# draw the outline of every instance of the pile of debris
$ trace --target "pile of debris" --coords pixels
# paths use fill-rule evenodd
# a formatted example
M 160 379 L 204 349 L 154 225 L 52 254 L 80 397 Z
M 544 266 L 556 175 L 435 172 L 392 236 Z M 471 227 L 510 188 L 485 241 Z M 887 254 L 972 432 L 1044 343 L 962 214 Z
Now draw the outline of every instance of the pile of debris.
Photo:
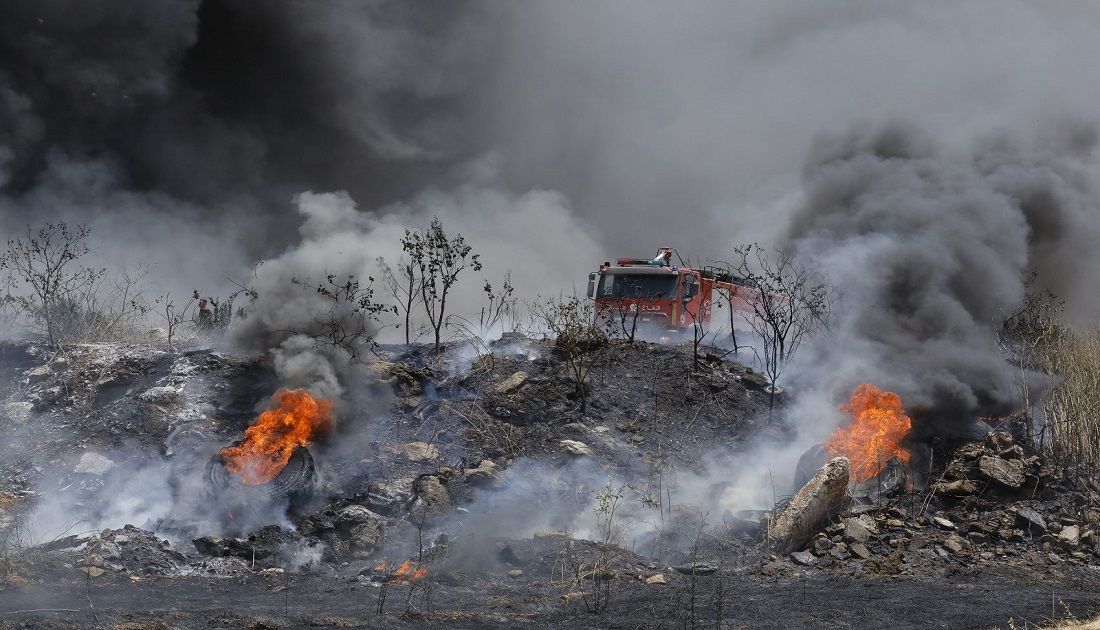
M 775 538 L 787 531 L 774 529 L 773 548 L 788 555 L 795 564 L 844 574 L 863 573 L 907 574 L 943 571 L 978 572 L 996 563 L 1030 566 L 1043 573 L 1063 564 L 1100 566 L 1100 484 L 1085 477 L 1064 475 L 1035 455 L 1030 455 L 1006 433 L 991 433 L 984 441 L 969 443 L 958 448 L 939 479 L 922 492 L 912 492 L 891 498 L 882 505 L 857 505 L 841 508 L 835 517 L 818 521 L 818 530 L 807 536 Z M 825 469 L 806 486 L 822 485 Z M 775 525 L 789 525 L 792 519 L 779 514 Z M 765 564 L 769 573 L 782 570 L 775 562 Z

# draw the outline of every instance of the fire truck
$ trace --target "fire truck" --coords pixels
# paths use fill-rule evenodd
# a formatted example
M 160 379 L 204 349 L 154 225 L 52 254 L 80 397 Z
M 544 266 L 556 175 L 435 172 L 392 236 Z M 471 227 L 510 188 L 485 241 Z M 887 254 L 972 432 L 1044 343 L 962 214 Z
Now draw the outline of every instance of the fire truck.
M 613 266 L 610 262 L 601 263 L 598 270 L 589 274 L 587 296 L 594 301 L 597 326 L 618 325 L 643 331 L 654 331 L 664 336 L 676 336 L 708 325 L 712 316 L 714 291 L 724 291 L 733 309 L 752 313 L 752 300 L 758 299 L 759 291 L 751 281 L 734 275 L 717 267 L 692 268 L 684 264 L 677 254 L 680 264 L 673 264 L 674 248 L 660 247 L 656 256 L 650 259 L 619 258 Z

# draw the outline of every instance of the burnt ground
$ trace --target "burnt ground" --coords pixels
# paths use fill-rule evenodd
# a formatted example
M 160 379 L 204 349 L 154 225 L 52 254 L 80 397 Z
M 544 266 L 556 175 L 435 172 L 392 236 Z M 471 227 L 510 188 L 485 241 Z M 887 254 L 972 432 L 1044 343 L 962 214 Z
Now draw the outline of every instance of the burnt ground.
M 58 356 L 28 343 L 0 347 L 0 400 L 6 438 L 0 441 L 0 519 L 7 547 L 0 559 L 0 627 L 563 627 L 662 628 L 715 627 L 718 600 L 723 627 L 1006 627 L 1095 614 L 1100 607 L 1097 532 L 1100 519 L 1100 487 L 1051 467 L 1017 444 L 999 439 L 964 445 L 932 475 L 937 485 L 854 503 L 802 546 L 803 556 L 776 555 L 762 542 L 761 514 L 709 513 L 705 536 L 698 531 L 701 507 L 658 498 L 676 474 L 703 472 L 703 456 L 719 445 L 735 453 L 761 440 L 782 444 L 793 437 L 780 412 L 770 420 L 760 377 L 735 362 L 709 355 L 694 371 L 690 348 L 637 343 L 607 349 L 592 368 L 588 409 L 580 413 L 566 368 L 549 343 L 515 337 L 494 344 L 492 354 L 477 356 L 455 349 L 438 356 L 425 347 L 379 349 L 380 359 L 356 377 L 334 434 L 312 448 L 320 476 L 314 499 L 253 523 L 204 505 L 211 496 L 187 503 L 176 496 L 213 452 L 237 438 L 278 385 L 270 360 L 203 348 L 171 352 L 147 346 L 81 346 Z M 660 536 L 608 547 L 565 534 L 587 510 L 607 473 L 630 485 L 651 514 L 661 516 Z M 133 480 L 165 472 L 174 501 L 171 510 L 132 510 L 123 517 L 100 509 L 122 497 L 159 492 Z M 375 563 L 421 557 L 431 576 L 416 586 L 381 583 Z M 22 518 L 44 504 L 59 505 L 74 527 L 46 538 L 31 536 Z M 609 557 L 608 607 L 593 613 L 594 558 Z M 513 523 L 530 512 L 546 516 L 526 532 Z M 722 480 L 714 481 L 698 495 L 715 498 L 725 490 Z M 497 513 L 493 496 L 524 500 Z M 387 593 L 383 614 L 376 611 L 380 591 Z
M 429 610 L 406 615 L 403 600 L 407 587 L 391 587 L 383 615 L 376 612 L 378 588 L 331 578 L 295 575 L 287 577 L 252 576 L 244 579 L 162 578 L 132 582 L 126 578 L 86 583 L 82 580 L 29 586 L 0 594 L 3 627 L 204 628 L 294 628 L 309 627 L 388 628 L 440 627 L 457 628 L 677 628 L 690 627 L 690 582 L 659 587 L 627 582 L 616 586 L 608 610 L 591 615 L 581 601 L 562 601 L 562 586 L 539 581 L 462 577 L 459 584 L 436 587 Z M 1068 615 L 1088 616 L 1097 605 L 1096 582 L 1027 585 L 990 577 L 951 580 L 935 579 L 843 578 L 816 576 L 764 579 L 756 576 L 726 575 L 722 579 L 727 594 L 722 615 L 724 628 L 1007 628 L 1010 619 L 1020 628 Z M 700 578 L 697 584 L 696 627 L 714 627 L 713 578 Z M 55 612 L 10 613 L 24 607 L 69 609 Z

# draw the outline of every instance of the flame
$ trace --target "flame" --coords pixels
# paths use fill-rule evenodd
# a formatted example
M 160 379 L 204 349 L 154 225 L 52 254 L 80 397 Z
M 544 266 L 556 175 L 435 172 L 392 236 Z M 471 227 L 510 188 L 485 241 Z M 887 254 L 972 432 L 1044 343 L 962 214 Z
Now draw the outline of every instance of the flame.
M 838 428 L 825 443 L 825 449 L 832 456 L 846 456 L 851 465 L 850 479 L 854 483 L 865 481 L 877 475 L 893 457 L 907 464 L 911 455 L 901 444 L 911 429 L 911 420 L 904 410 L 900 396 L 865 383 L 858 386 L 847 404 L 839 408 L 852 416 L 852 423 L 846 427 Z
M 387 577 L 386 582 L 391 583 L 417 583 L 429 574 L 428 569 L 419 567 L 411 560 L 406 560 L 397 568 L 391 576 Z
M 315 398 L 305 389 L 290 389 L 282 388 L 273 395 L 271 407 L 262 413 L 245 431 L 245 439 L 238 445 L 221 449 L 220 454 L 224 460 L 226 469 L 235 474 L 243 484 L 257 485 L 267 483 L 276 477 L 287 464 L 294 450 L 298 447 L 308 445 L 311 441 L 327 432 L 332 419 L 333 403 L 325 399 Z

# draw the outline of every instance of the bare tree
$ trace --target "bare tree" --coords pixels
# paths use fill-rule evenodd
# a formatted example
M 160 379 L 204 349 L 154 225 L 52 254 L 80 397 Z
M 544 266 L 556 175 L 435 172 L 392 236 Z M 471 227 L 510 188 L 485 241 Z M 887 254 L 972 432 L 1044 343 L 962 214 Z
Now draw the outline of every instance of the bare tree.
M 72 232 L 64 221 L 55 223 L 49 221 L 36 230 L 28 226 L 24 235 L 8 240 L 6 249 L 0 259 L 0 268 L 7 272 L 5 280 L 9 288 L 19 291 L 13 297 L 19 307 L 39 325 L 51 345 L 59 345 L 63 340 L 63 331 L 59 325 L 67 307 L 66 300 L 81 290 L 100 281 L 107 270 L 81 266 L 76 261 L 90 252 L 86 242 L 91 230 L 81 224 Z
M 791 256 L 780 251 L 770 252 L 755 244 L 736 246 L 734 263 L 727 265 L 757 291 L 756 299 L 748 300 L 752 312 L 744 315 L 748 324 L 760 339 L 760 348 L 752 347 L 760 358 L 769 381 L 769 409 L 774 407 L 777 379 L 804 340 L 827 325 L 834 294 L 824 279 Z
M 397 313 L 403 315 L 406 346 L 411 342 L 411 319 L 413 307 L 420 291 L 420 280 L 416 273 L 416 268 L 411 261 L 404 257 L 399 259 L 394 270 L 382 257 L 378 257 L 376 261 L 382 273 L 382 280 L 387 290 L 394 299 Z
M 447 235 L 440 220 L 436 217 L 425 231 L 407 230 L 401 245 L 419 274 L 419 293 L 426 315 L 433 330 L 435 350 L 439 351 L 441 344 L 441 331 L 447 322 L 447 302 L 450 291 L 457 282 L 460 273 L 468 267 L 479 272 L 482 268 L 479 257 L 460 233 L 452 238 Z
M 329 307 L 315 318 L 316 329 L 310 331 L 315 344 L 332 346 L 341 349 L 354 361 L 360 361 L 363 349 L 373 350 L 376 344 L 375 336 L 380 326 L 379 313 L 396 308 L 374 302 L 373 277 L 368 277 L 368 282 L 365 286 L 353 275 L 349 275 L 342 281 L 337 281 L 335 274 L 328 274 L 325 281 L 316 285 L 316 292 L 328 300 Z M 294 278 L 292 282 L 305 286 L 309 284 L 307 280 Z
M 555 337 L 555 349 L 566 359 L 581 414 L 585 412 L 588 393 L 587 380 L 593 366 L 603 355 L 608 345 L 607 335 L 594 324 L 592 303 L 574 296 L 555 299 L 536 300 L 529 305 L 530 311 L 543 328 Z
M 182 307 L 177 307 L 169 292 L 155 300 L 159 317 L 163 319 L 165 323 L 168 350 L 173 350 L 173 340 L 181 324 L 188 320 L 190 311 L 196 302 L 193 297 L 184 303 Z

